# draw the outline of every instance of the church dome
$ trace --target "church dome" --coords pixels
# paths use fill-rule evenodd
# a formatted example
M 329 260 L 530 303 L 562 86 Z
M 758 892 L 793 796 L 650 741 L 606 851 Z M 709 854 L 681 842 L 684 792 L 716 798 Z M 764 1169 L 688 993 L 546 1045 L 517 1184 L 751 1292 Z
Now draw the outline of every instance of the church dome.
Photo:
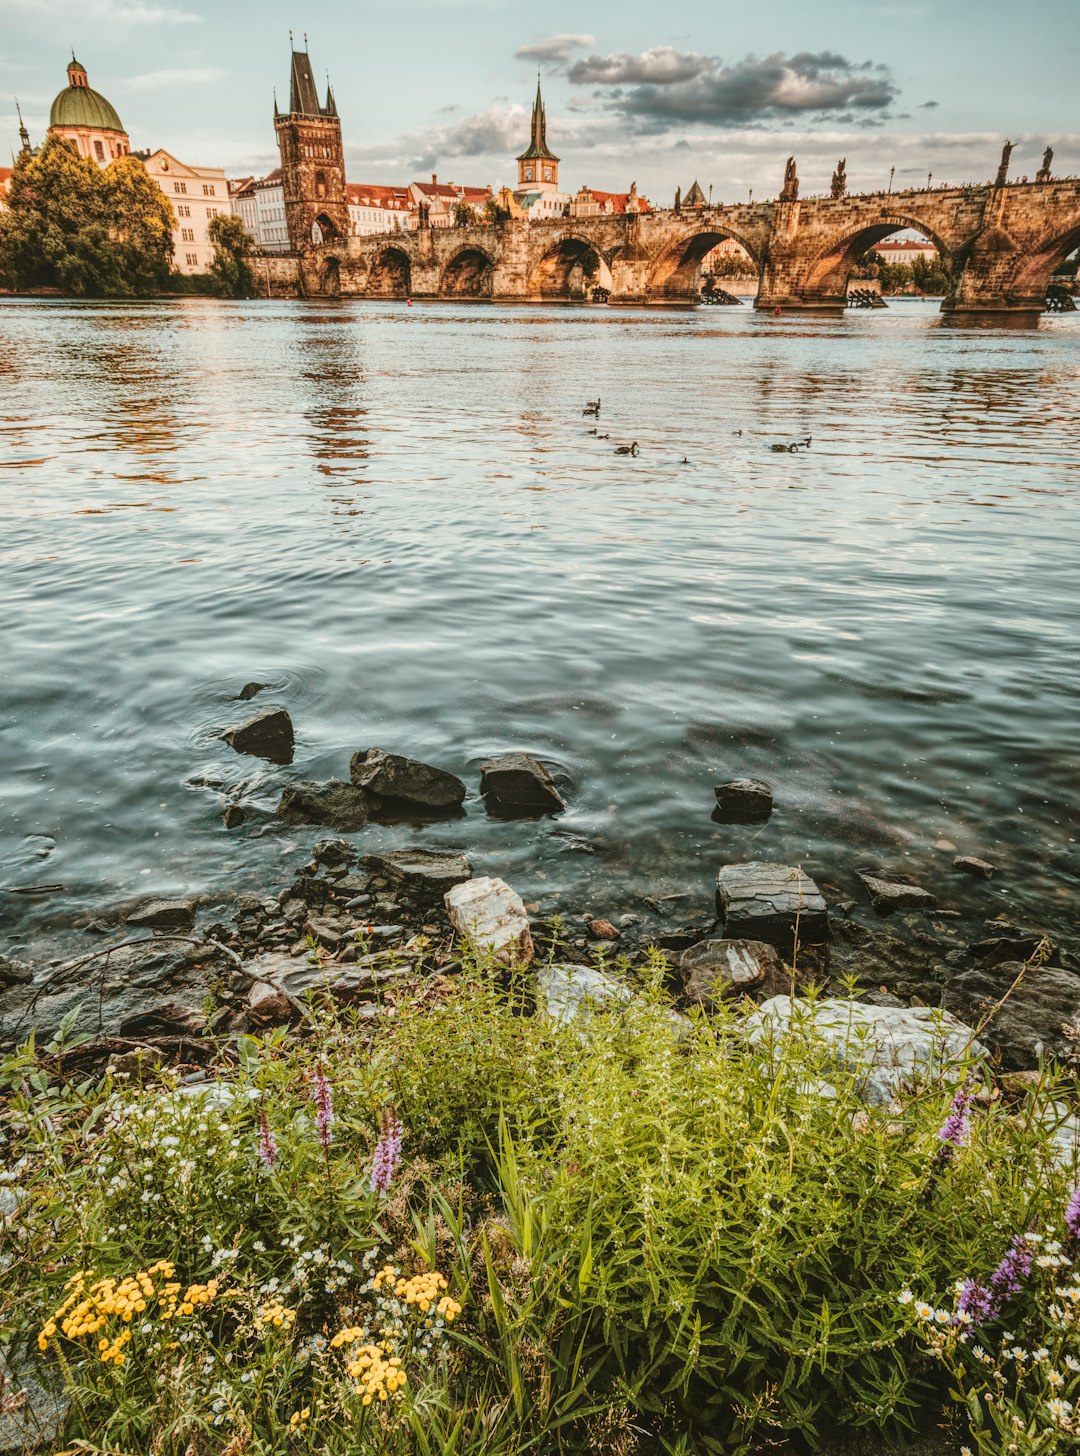
M 57 95 L 52 104 L 50 115 L 50 128 L 89 128 L 94 130 L 113 131 L 124 134 L 124 128 L 116 111 L 108 100 L 95 90 L 88 88 L 86 70 L 73 58 L 68 68 L 69 85 Z

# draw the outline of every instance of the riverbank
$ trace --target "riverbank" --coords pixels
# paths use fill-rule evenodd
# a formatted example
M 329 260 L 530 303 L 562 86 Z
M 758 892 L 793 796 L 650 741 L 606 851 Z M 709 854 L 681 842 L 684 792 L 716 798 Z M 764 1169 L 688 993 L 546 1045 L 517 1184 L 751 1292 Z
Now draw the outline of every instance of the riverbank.
M 68 996 L 66 1025 L 2 1063 L 6 1242 L 19 1253 L 0 1305 L 14 1385 L 35 1392 L 16 1417 L 43 1421 L 42 1448 L 81 1439 L 112 1449 L 221 1452 L 259 1441 L 269 1450 L 519 1456 L 526 1449 L 653 1455 L 681 1442 L 696 1450 L 915 1451 L 950 1453 L 980 1437 L 948 1399 L 949 1384 L 993 1391 L 993 1380 L 962 1346 L 936 1351 L 924 1310 L 952 1309 L 958 1279 L 987 1280 L 1017 1235 L 1058 1239 L 1075 1176 L 1079 1124 L 1071 1075 L 1013 1072 L 996 1024 L 1032 979 L 1050 974 L 1038 947 L 998 1010 L 973 1026 L 850 983 L 810 990 L 821 950 L 782 954 L 768 942 L 693 939 L 699 929 L 673 923 L 670 949 L 633 949 L 596 921 L 585 932 L 532 921 L 509 887 L 472 878 L 439 856 L 357 863 L 346 840 L 330 840 L 274 907 L 238 902 L 233 924 L 164 929 L 77 968 L 78 988 L 54 986 L 45 998 Z M 1067 1265 L 1054 1257 L 983 1318 L 983 1340 L 1052 1347 L 1063 1399 L 1073 1399 L 1075 1331 L 1047 1334 L 1044 1285 Z M 1010 1388 L 1007 1406 L 1054 1435 L 1039 1366 Z M 94 1035 L 93 1016 L 152 995 L 136 1035 Z M 283 947 L 276 912 L 304 912 Z M 996 1439 L 993 1415 L 976 1403 L 986 1442 Z M 149 988 L 167 963 L 170 1001 Z M 800 882 L 797 896 L 812 916 L 813 888 Z M 70 998 L 91 994 L 90 1018 Z

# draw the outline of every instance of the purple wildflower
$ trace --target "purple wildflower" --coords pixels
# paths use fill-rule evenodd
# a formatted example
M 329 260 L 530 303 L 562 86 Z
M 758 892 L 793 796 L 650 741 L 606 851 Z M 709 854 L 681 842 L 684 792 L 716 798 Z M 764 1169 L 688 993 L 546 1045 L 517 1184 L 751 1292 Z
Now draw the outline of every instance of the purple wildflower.
M 966 1280 L 957 1305 L 957 1313 L 969 1315 L 974 1325 L 997 1317 L 1008 1297 L 1019 1292 L 1032 1270 L 1034 1259 L 1034 1249 L 1026 1235 L 1015 1235 L 1008 1250 L 991 1276 L 987 1286 L 977 1280 Z
M 971 1123 L 968 1112 L 971 1096 L 966 1080 L 956 1092 L 952 1101 L 949 1112 L 937 1135 L 942 1143 L 958 1147 L 965 1145 L 971 1132 Z
M 265 1110 L 260 1112 L 259 1121 L 258 1155 L 266 1171 L 270 1171 L 276 1161 L 278 1149 L 272 1133 Z
M 314 1092 L 317 1109 L 315 1122 L 316 1132 L 320 1145 L 325 1149 L 329 1149 L 333 1139 L 333 1125 L 334 1119 L 331 1088 L 324 1071 L 320 1067 L 316 1069 L 314 1080 Z
M 387 1193 L 400 1162 L 403 1128 L 395 1112 L 391 1109 L 383 1112 L 382 1117 L 381 1133 L 374 1152 L 371 1175 L 371 1192 Z
M 1079 1182 L 1069 1201 L 1064 1214 L 1064 1224 L 1067 1245 L 1074 1246 L 1080 1242 L 1080 1184 Z

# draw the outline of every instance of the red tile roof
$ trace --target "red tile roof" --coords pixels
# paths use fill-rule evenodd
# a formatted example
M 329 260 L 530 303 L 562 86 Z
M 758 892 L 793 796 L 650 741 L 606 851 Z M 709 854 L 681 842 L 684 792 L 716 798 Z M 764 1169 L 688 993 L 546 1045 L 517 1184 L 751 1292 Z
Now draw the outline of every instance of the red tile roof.
M 395 210 L 409 210 L 411 206 L 411 199 L 408 188 L 376 184 L 366 184 L 346 183 L 347 200 L 351 205 L 377 207 Z
M 586 189 L 596 202 L 606 207 L 612 213 L 625 213 L 630 194 L 604 192 L 593 189 Z M 639 196 L 638 200 L 642 211 L 649 212 L 653 208 L 646 198 Z

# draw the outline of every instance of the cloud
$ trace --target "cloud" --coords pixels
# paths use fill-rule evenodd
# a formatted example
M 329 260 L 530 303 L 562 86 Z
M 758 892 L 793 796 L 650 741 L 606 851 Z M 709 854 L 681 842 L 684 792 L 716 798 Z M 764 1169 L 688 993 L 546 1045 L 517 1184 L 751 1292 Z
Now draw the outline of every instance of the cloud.
M 156 0 L 7 0 L 8 5 L 32 12 L 36 15 L 55 14 L 66 22 L 88 21 L 99 25 L 176 25 L 202 22 L 203 16 Z
M 457 157 L 503 159 L 509 165 L 528 138 L 529 117 L 523 106 L 494 104 L 482 112 L 471 114 L 442 126 L 406 133 L 396 139 L 381 143 L 347 147 L 347 158 L 351 166 L 370 167 L 391 165 L 411 171 L 427 172 L 442 161 Z
M 574 52 L 596 45 L 596 37 L 586 34 L 556 33 L 540 41 L 518 47 L 515 52 L 515 56 L 520 59 L 531 59 L 555 65 L 561 65 L 567 63 Z
M 659 130 L 689 122 L 722 127 L 754 125 L 770 121 L 789 122 L 810 116 L 846 120 L 853 123 L 881 122 L 899 93 L 887 66 L 867 61 L 858 64 L 835 52 L 799 52 L 789 56 L 779 52 L 760 58 L 752 55 L 726 66 L 720 58 L 661 46 L 634 56 L 627 53 L 588 56 L 575 63 L 568 72 L 572 84 L 608 88 L 607 106 L 646 129 Z
M 155 90 L 159 88 L 177 85 L 204 85 L 221 80 L 227 73 L 219 68 L 173 68 L 158 70 L 130 77 L 125 83 L 128 90 L 135 91 Z
M 919 105 L 917 109 L 936 109 L 940 104 L 937 100 L 928 100 L 928 101 Z

